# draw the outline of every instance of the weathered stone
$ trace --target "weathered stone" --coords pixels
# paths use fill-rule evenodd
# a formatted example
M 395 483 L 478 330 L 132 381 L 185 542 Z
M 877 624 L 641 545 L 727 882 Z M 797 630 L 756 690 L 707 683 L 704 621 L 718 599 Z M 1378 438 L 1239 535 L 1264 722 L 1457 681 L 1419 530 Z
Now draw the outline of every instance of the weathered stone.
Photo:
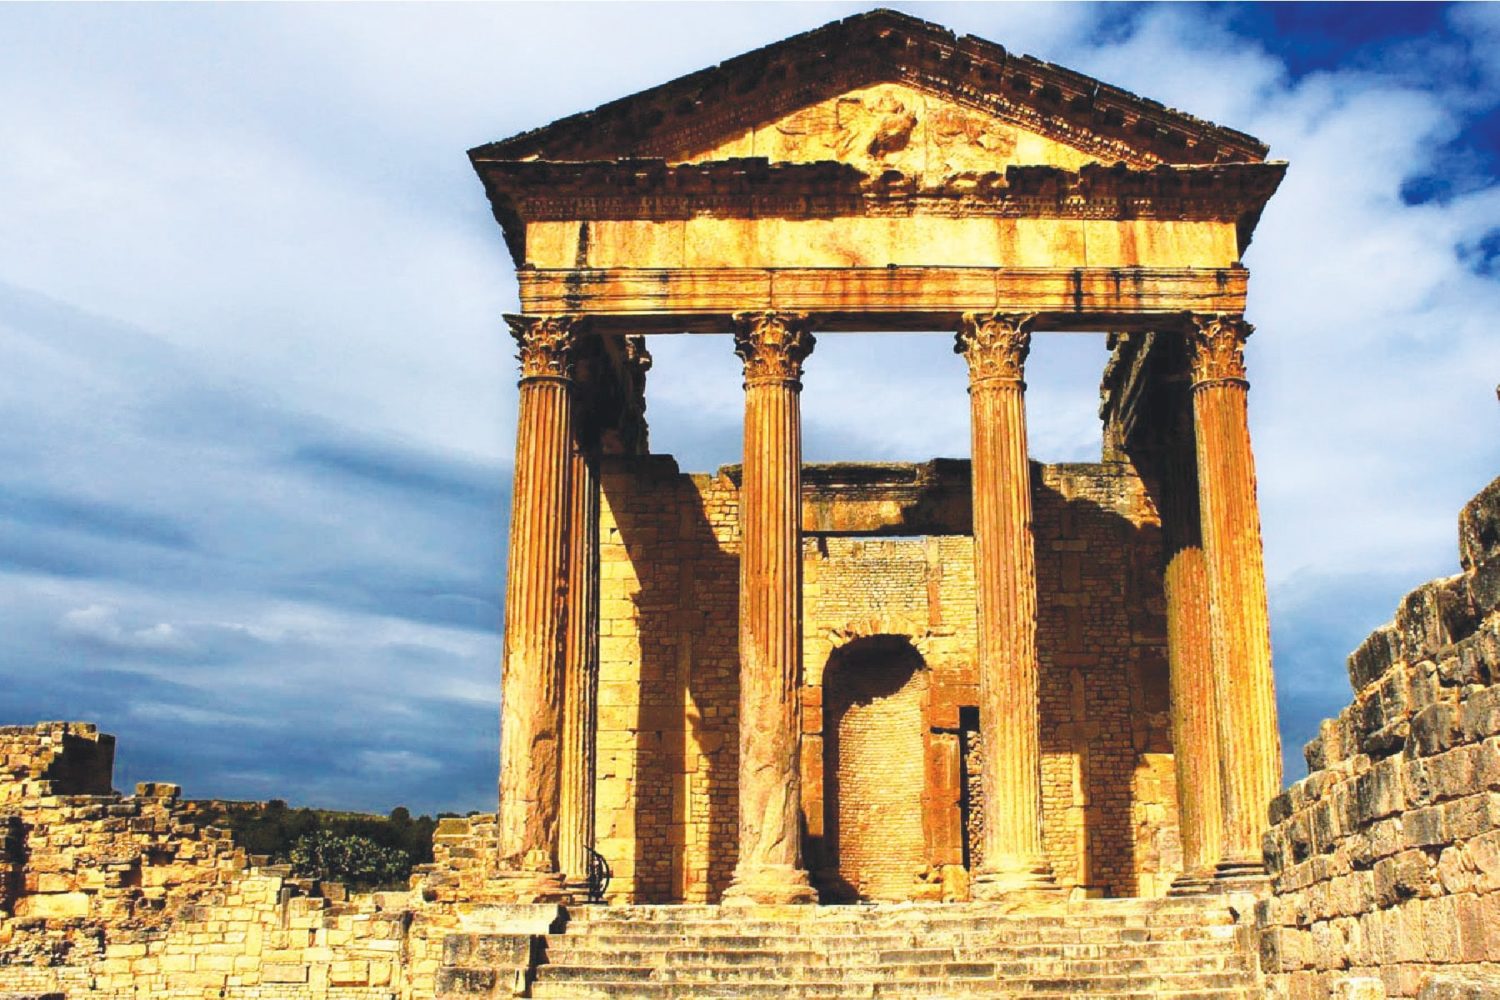
M 1356 693 L 1379 680 L 1401 660 L 1398 635 L 1394 624 L 1388 624 L 1375 630 L 1349 657 L 1347 663 L 1351 684 Z
M 1500 478 L 1486 487 L 1466 504 L 1459 516 L 1458 538 L 1460 564 L 1467 571 L 1473 571 L 1486 560 L 1500 555 Z

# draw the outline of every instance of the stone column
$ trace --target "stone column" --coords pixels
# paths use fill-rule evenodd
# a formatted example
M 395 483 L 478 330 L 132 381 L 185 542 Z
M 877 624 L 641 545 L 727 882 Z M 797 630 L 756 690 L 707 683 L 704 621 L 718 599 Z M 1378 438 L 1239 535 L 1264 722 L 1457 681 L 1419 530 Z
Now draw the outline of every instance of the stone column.
M 598 670 L 598 538 L 599 492 L 594 459 L 577 437 L 570 456 L 566 625 L 564 641 L 562 750 L 561 761 L 559 864 L 569 889 L 578 893 L 587 889 L 589 851 L 594 845 L 595 730 Z
M 1264 871 L 1261 842 L 1270 801 L 1281 789 L 1281 765 L 1255 473 L 1248 428 L 1243 344 L 1253 328 L 1237 315 L 1193 315 L 1191 326 L 1193 405 L 1203 543 L 1210 596 L 1214 690 L 1221 759 L 1223 827 L 1219 876 L 1256 875 Z
M 806 315 L 768 312 L 735 315 L 735 350 L 744 362 L 745 413 L 743 475 L 740 503 L 739 855 L 732 881 L 724 896 L 724 903 L 806 903 L 816 899 L 801 858 L 800 788 L 801 584 L 801 458 L 799 397 L 802 363 L 815 344 Z
M 1013 892 L 1048 890 L 1054 883 L 1042 843 L 1039 732 L 1039 674 L 1036 648 L 1037 602 L 1030 477 L 1025 421 L 1023 369 L 1030 342 L 1030 314 L 971 314 L 964 315 L 954 350 L 967 359 L 970 375 L 973 519 L 976 585 L 981 737 L 984 749 L 983 769 L 984 861 L 972 888 L 977 898 L 992 898 Z
M 497 891 L 502 898 L 523 902 L 565 899 L 562 873 L 557 868 L 563 709 L 563 644 L 570 503 L 569 477 L 572 445 L 572 355 L 578 324 L 576 316 L 506 317 L 520 346 L 521 378 L 507 579 L 502 677 L 501 757 Z
M 1222 817 L 1219 742 L 1215 705 L 1209 587 L 1202 541 L 1195 444 L 1185 393 L 1173 393 L 1173 399 L 1184 411 L 1178 426 L 1168 428 L 1155 457 L 1165 566 L 1164 575 L 1172 716 L 1172 734 L 1184 872 L 1174 884 L 1173 892 L 1192 892 L 1206 887 L 1221 853 Z

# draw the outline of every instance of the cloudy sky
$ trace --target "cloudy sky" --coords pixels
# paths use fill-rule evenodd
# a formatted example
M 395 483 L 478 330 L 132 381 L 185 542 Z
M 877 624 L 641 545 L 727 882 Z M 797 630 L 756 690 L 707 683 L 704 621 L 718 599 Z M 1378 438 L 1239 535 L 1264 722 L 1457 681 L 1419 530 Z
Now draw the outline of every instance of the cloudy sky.
M 516 306 L 512 268 L 464 151 L 863 9 L 849 4 L 616 6 L 0 6 L 0 723 L 88 718 L 121 738 L 117 782 L 179 780 L 188 793 L 383 810 L 492 809 L 497 747 L 498 636 L 515 401 L 513 356 L 500 316 Z M 1500 7 L 910 5 L 909 12 L 1062 64 L 1261 138 L 1293 166 L 1245 258 L 1252 272 L 1252 401 L 1288 771 L 1300 774 L 1300 743 L 1349 697 L 1342 658 L 1411 586 L 1456 571 L 1454 527 L 1458 507 L 1500 470 Z M 809 363 L 804 402 L 808 459 L 918 459 L 967 453 L 966 377 L 945 336 L 827 337 Z M 738 366 L 723 338 L 657 338 L 649 399 L 653 444 L 697 470 L 739 460 Z M 1099 452 L 1095 409 L 1101 337 L 1040 337 L 1030 367 L 1031 450 L 1041 460 L 1088 460 Z

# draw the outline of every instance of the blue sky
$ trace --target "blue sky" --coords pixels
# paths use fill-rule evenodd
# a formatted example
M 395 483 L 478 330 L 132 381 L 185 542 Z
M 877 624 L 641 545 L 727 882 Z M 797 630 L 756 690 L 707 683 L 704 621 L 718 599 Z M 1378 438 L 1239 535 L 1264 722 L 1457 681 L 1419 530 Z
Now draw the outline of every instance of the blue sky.
M 117 782 L 179 780 L 188 793 L 377 809 L 492 809 L 496 771 L 499 626 L 515 397 L 512 352 L 499 315 L 516 305 L 512 267 L 463 151 L 668 79 L 863 8 L 847 4 L 678 6 L 53 5 L 0 8 L 0 464 L 0 723 L 88 718 L 121 738 Z M 1250 247 L 1253 408 L 1287 767 L 1298 774 L 1301 742 L 1349 699 L 1343 656 L 1419 582 L 1456 571 L 1455 513 L 1500 467 L 1500 83 L 1500 7 L 1422 5 L 1127 6 L 911 5 L 906 11 L 1082 71 L 1263 139 L 1293 166 Z M 804 404 L 808 459 L 917 459 L 968 452 L 964 373 L 944 336 L 825 337 L 809 363 Z M 655 338 L 649 401 L 653 444 L 695 470 L 739 460 L 738 364 L 722 338 Z M 1029 368 L 1032 453 L 1044 461 L 1090 460 L 1099 451 L 1095 409 L 1101 337 L 1040 337 Z

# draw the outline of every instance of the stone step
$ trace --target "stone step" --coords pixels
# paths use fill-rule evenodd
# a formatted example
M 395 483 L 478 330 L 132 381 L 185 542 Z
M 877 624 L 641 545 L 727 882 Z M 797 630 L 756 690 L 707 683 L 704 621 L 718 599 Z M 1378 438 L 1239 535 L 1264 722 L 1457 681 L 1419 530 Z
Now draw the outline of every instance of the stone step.
M 642 1000 L 708 1000 L 755 997 L 787 997 L 828 1000 L 922 996 L 957 1000 L 978 995 L 1016 1000 L 1042 1000 L 1046 998 L 1073 998 L 1077 1000 L 1255 1000 L 1258 990 L 1248 983 L 1227 986 L 1184 986 L 1180 988 L 1134 984 L 1122 988 L 1105 982 L 1091 987 L 1068 981 L 1025 989 L 1009 983 L 969 980 L 958 986 L 946 980 L 909 980 L 884 983 L 823 982 L 735 984 L 613 982 L 603 981 L 588 984 L 537 982 L 530 993 L 535 1000 L 606 1000 L 610 998 L 638 998 Z
M 1159 970 L 1151 972 L 1101 968 L 1086 972 L 1065 970 L 1048 973 L 1030 969 L 1022 976 L 1004 975 L 994 962 L 949 961 L 842 970 L 822 967 L 753 966 L 691 966 L 683 967 L 546 965 L 537 970 L 537 983 L 637 982 L 765 985 L 810 983 L 833 981 L 851 985 L 885 983 L 910 980 L 994 984 L 1018 992 L 1069 988 L 1078 990 L 1164 988 L 1228 988 L 1246 984 L 1247 971 Z
M 1170 938 L 1184 939 L 1233 936 L 1234 924 L 1148 925 L 1137 927 L 1050 927 L 1043 925 L 1009 925 L 977 921 L 937 925 L 805 925 L 788 922 L 753 922 L 700 925 L 677 923 L 625 923 L 569 925 L 565 932 L 568 936 L 613 937 L 622 935 L 641 936 L 710 938 L 790 935 L 819 938 L 888 935 L 934 934 L 967 935 L 980 931 L 990 936 L 1058 940 L 1080 940 L 1085 938 L 1101 940 L 1139 940 Z
M 1127 955 L 1138 951 L 1141 955 L 1206 954 L 1237 951 L 1244 947 L 1239 934 L 1205 937 L 1154 937 L 1143 940 L 1096 939 L 1018 938 L 991 935 L 979 930 L 960 935 L 854 935 L 825 938 L 809 935 L 701 936 L 552 936 L 546 940 L 550 955 L 577 952 L 629 952 L 658 953 L 692 951 L 737 952 L 812 952 L 827 956 L 848 956 L 917 948 L 990 949 L 1026 955 L 1042 952 L 1086 956 L 1092 954 Z
M 1013 914 L 964 911 L 952 913 L 928 909 L 893 913 L 874 910 L 862 913 L 827 916 L 819 911 L 806 909 L 801 912 L 767 914 L 753 910 L 742 914 L 722 913 L 692 917 L 669 912 L 637 916 L 628 912 L 575 915 L 570 919 L 573 925 L 600 928 L 623 925 L 632 927 L 667 926 L 706 928 L 717 926 L 794 926 L 814 929 L 839 926 L 933 926 L 969 924 L 979 922 L 998 926 L 1079 928 L 1191 926 L 1234 923 L 1232 917 L 1226 910 L 1186 911 L 1175 914 L 1164 913 L 1051 915 L 1046 913 L 1024 918 Z
M 771 949 L 611 949 L 578 942 L 569 948 L 547 947 L 547 962 L 561 966 L 753 966 L 757 964 L 793 964 L 836 963 L 843 967 L 878 966 L 935 961 L 996 961 L 1019 967 L 1064 963 L 1105 963 L 1129 969 L 1149 969 L 1160 966 L 1224 964 L 1241 963 L 1249 957 L 1242 949 L 1135 948 L 1125 951 L 1087 946 L 1072 952 L 1065 948 L 1041 948 L 1021 949 L 979 945 L 968 948 L 931 948 L 851 949 L 843 955 L 803 948 Z

